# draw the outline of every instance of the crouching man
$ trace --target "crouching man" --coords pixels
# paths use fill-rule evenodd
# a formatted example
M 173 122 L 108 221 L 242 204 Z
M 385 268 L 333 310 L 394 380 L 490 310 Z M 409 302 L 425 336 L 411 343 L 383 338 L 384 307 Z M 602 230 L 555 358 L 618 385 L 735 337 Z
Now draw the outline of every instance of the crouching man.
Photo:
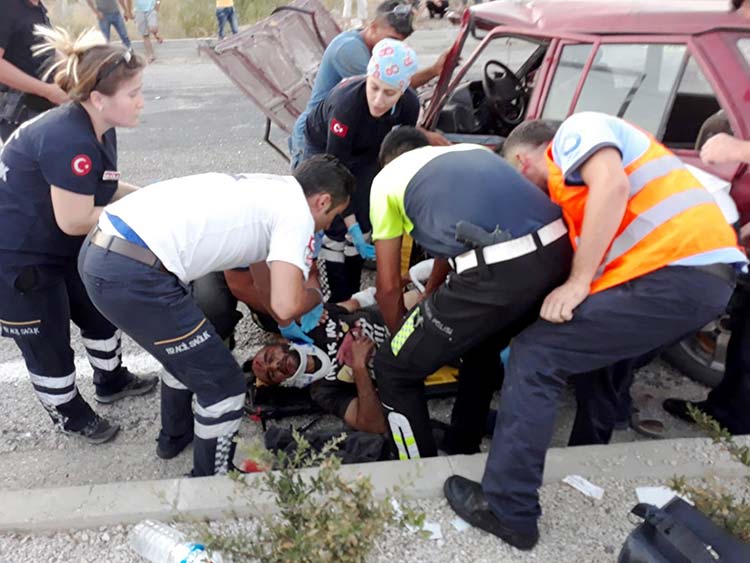
M 513 340 L 492 446 L 481 485 L 457 475 L 448 479 L 443 489 L 450 505 L 464 520 L 495 535 L 519 549 L 532 549 L 539 538 L 537 522 L 541 513 L 538 490 L 542 482 L 545 456 L 553 431 L 560 396 L 572 374 L 587 374 L 591 379 L 591 400 L 606 406 L 608 391 L 607 366 L 633 360 L 699 329 L 724 311 L 735 284 L 736 269 L 747 263 L 734 234 L 711 196 L 677 157 L 646 132 L 620 119 L 600 113 L 584 112 L 568 117 L 557 131 L 552 123 L 531 120 L 517 127 L 503 144 L 506 158 L 562 207 L 575 250 L 570 277 L 546 297 L 538 320 Z M 594 423 L 611 431 L 620 396 L 610 393 L 609 408 L 600 408 Z
M 346 207 L 354 188 L 354 178 L 336 158 L 321 154 L 299 166 L 294 176 L 203 174 L 153 184 L 105 208 L 97 225 L 83 246 L 79 259 L 79 270 L 92 301 L 103 314 L 161 362 L 165 369 L 162 382 L 162 427 L 156 454 L 163 458 L 175 457 L 191 440 L 194 444 L 192 476 L 224 474 L 231 468 L 235 437 L 242 417 L 246 386 L 240 367 L 189 294 L 188 283 L 211 272 L 251 265 L 258 289 L 282 327 L 293 335 L 299 316 L 303 325 L 317 324 L 322 308 L 320 292 L 303 288 L 312 260 L 313 232 L 327 227 L 335 216 Z M 191 413 L 192 393 L 196 399 L 195 410 Z
M 429 147 L 426 138 L 414 128 L 402 127 L 388 134 L 379 153 L 384 167 L 374 180 L 371 195 L 371 217 L 377 257 L 377 299 L 386 323 L 393 334 L 390 345 L 380 347 L 375 357 L 378 390 L 400 459 L 436 456 L 437 448 L 432 434 L 424 391 L 424 378 L 446 363 L 462 358 L 458 393 L 452 412 L 451 428 L 440 448 L 449 453 L 476 453 L 485 431 L 490 400 L 501 379 L 499 354 L 513 336 L 534 319 L 544 296 L 567 277 L 572 252 L 560 210 L 551 200 L 495 153 L 479 145 L 461 144 L 448 147 Z M 403 319 L 406 310 L 401 294 L 400 258 L 401 238 L 408 232 L 436 261 L 427 290 L 432 292 Z M 454 269 L 444 283 L 440 283 L 447 273 L 449 261 Z

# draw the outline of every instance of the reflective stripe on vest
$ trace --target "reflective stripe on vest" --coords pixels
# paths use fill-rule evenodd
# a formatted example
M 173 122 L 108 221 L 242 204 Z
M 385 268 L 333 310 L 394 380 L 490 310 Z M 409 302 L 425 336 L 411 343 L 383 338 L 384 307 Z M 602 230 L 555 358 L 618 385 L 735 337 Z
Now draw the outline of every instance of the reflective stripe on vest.
M 688 170 L 680 159 L 650 136 L 650 147 L 635 161 L 625 167 L 630 187 L 628 203 L 620 225 L 591 286 L 592 293 L 612 287 L 649 273 L 679 260 L 714 250 L 737 248 L 736 234 L 726 222 L 713 197 Z M 585 186 L 566 185 L 561 169 L 553 162 L 551 144 L 547 151 L 549 175 L 548 186 L 551 199 L 562 207 L 573 247 L 577 249 L 589 189 Z

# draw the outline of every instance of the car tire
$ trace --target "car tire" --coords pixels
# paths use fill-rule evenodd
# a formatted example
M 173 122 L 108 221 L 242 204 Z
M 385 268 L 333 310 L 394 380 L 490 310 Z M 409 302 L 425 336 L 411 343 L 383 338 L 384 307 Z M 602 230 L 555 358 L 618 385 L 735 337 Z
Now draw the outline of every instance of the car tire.
M 662 355 L 670 364 L 695 381 L 710 387 L 715 387 L 723 379 L 727 346 L 731 333 L 727 327 L 727 317 L 722 317 L 706 325 L 701 331 L 687 337 L 666 349 Z

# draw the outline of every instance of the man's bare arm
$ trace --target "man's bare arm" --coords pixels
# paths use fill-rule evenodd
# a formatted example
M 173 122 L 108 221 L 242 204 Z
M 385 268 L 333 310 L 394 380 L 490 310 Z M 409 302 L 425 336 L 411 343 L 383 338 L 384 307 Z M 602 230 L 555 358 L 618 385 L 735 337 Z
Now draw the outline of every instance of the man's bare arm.
M 393 334 L 398 327 L 406 311 L 404 306 L 401 285 L 400 265 L 401 237 L 392 239 L 380 240 L 375 242 L 377 267 L 376 280 L 376 298 L 387 327 Z
M 370 376 L 367 363 L 375 344 L 365 336 L 360 336 L 354 341 L 352 350 L 353 356 L 352 368 L 354 381 L 357 388 L 357 398 L 351 401 L 344 415 L 345 422 L 357 430 L 366 432 L 381 433 L 386 432 L 386 423 L 379 397 Z
M 437 258 L 434 261 L 433 269 L 425 285 L 424 295 L 426 296 L 434 292 L 439 287 L 442 285 L 450 271 L 450 266 L 447 259 Z
M 11 63 L 4 59 L 4 49 L 0 48 L 0 83 L 17 90 L 44 98 L 55 104 L 60 104 L 69 100 L 67 94 L 55 84 L 50 84 L 42 81 L 24 72 Z
M 547 296 L 541 309 L 541 317 L 551 322 L 565 322 L 573 319 L 573 311 L 589 294 L 591 284 L 607 249 L 610 245 L 622 221 L 627 205 L 630 187 L 620 154 L 616 149 L 608 147 L 600 150 L 590 157 L 581 167 L 582 178 L 588 189 L 588 193 L 581 232 L 570 275 L 567 281 Z
M 304 277 L 301 270 L 293 264 L 281 261 L 273 261 L 269 266 L 264 263 L 252 264 L 250 267 L 255 287 L 271 315 L 278 321 L 280 326 L 285 326 L 320 303 L 320 294 L 318 290 L 304 287 Z

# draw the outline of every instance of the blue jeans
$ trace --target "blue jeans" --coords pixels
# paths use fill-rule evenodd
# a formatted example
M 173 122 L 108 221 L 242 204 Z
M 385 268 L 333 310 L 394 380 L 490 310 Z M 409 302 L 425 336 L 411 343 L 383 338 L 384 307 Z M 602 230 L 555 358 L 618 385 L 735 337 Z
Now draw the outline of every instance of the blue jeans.
M 100 29 L 108 43 L 110 40 L 110 30 L 112 26 L 114 26 L 124 45 L 129 49 L 131 48 L 131 42 L 128 35 L 123 18 L 120 12 L 103 13 L 103 18 L 99 22 Z
M 238 23 L 235 11 L 233 7 L 217 8 L 216 11 L 216 15 L 218 23 L 218 33 L 219 39 L 224 39 L 224 27 L 227 22 L 229 23 L 233 34 L 238 33 Z

